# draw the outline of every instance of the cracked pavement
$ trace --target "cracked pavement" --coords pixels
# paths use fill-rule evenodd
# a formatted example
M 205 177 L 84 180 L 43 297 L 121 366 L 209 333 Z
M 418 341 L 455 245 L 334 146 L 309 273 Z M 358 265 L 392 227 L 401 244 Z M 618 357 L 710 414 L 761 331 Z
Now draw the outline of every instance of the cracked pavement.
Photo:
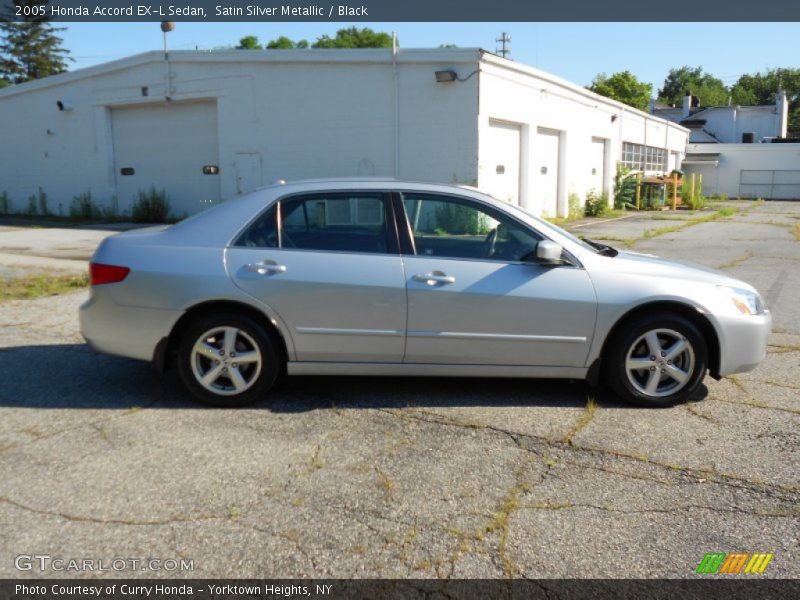
M 445 577 L 464 578 L 527 577 L 692 577 L 705 552 L 772 552 L 775 556 L 763 577 L 800 577 L 800 305 L 800 243 L 790 231 L 800 217 L 800 203 L 762 203 L 739 203 L 736 215 L 648 238 L 641 232 L 671 223 L 647 215 L 580 229 L 587 237 L 639 236 L 631 248 L 724 269 L 756 285 L 773 311 L 774 323 L 767 360 L 755 371 L 716 382 L 709 378 L 698 401 L 662 410 L 630 408 L 578 381 L 288 377 L 263 404 L 246 409 L 214 410 L 194 404 L 171 373 L 160 377 L 145 363 L 93 354 L 78 337 L 77 310 L 86 292 L 1 305 L 0 375 L 5 383 L 0 394 L 0 577 L 55 576 L 55 572 L 17 572 L 13 560 L 19 553 L 68 558 L 193 558 L 194 572 L 106 572 L 103 576 L 148 577 Z

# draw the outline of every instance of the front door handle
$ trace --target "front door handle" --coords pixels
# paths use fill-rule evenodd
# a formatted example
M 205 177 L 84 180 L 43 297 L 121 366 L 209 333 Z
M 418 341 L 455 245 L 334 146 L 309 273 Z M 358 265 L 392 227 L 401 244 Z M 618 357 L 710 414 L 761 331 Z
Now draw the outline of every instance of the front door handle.
M 413 276 L 414 280 L 425 283 L 430 286 L 434 286 L 438 284 L 450 284 L 455 283 L 456 280 L 454 276 L 447 275 L 441 271 L 434 271 L 424 274 L 417 274 Z
M 272 261 L 265 261 L 267 260 L 248 264 L 245 267 L 245 271 L 262 275 L 268 275 L 286 272 L 287 269 L 285 265 L 280 265 Z

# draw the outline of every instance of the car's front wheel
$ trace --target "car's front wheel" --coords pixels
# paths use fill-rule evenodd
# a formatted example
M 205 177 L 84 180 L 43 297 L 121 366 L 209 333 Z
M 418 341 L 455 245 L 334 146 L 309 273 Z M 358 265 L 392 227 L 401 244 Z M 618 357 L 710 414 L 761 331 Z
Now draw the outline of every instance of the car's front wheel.
M 248 318 L 231 313 L 224 313 L 203 317 L 193 322 L 183 331 L 178 348 L 178 363 L 180 376 L 189 391 L 201 401 L 215 406 L 230 407 L 247 405 L 262 399 L 273 385 L 280 371 L 280 355 L 274 341 L 261 325 Z
M 669 406 L 688 399 L 699 387 L 705 375 L 708 364 L 707 346 L 702 334 L 692 322 L 682 316 L 665 313 L 639 316 L 623 326 L 620 332 L 610 342 L 606 365 L 611 386 L 624 401 L 641 406 L 658 407 Z

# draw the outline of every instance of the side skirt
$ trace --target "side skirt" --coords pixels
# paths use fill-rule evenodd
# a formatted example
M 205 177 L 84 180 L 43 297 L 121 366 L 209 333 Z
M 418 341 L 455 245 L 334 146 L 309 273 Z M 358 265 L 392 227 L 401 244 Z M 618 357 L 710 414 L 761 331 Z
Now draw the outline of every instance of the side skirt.
M 286 372 L 290 375 L 370 376 L 489 377 L 586 379 L 588 369 L 584 367 L 489 365 L 441 364 L 374 363 L 301 362 L 288 362 Z

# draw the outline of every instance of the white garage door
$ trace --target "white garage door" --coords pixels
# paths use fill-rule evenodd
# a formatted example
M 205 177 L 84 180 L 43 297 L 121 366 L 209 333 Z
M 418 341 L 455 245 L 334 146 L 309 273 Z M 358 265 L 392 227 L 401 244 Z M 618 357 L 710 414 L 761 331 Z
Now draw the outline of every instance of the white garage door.
M 111 111 L 117 198 L 120 210 L 130 210 L 140 190 L 148 190 L 152 185 L 167 192 L 173 214 L 194 213 L 220 200 L 219 175 L 204 167 L 218 167 L 217 111 L 215 102 L 190 102 L 116 108 Z
M 498 121 L 490 121 L 488 133 L 488 149 L 485 167 L 481 174 L 481 186 L 484 191 L 501 200 L 515 204 L 519 204 L 520 174 L 520 157 L 521 129 L 519 125 Z
M 587 188 L 589 190 L 593 189 L 598 195 L 602 194 L 604 186 L 605 141 L 599 138 L 592 138 L 590 149 L 588 180 L 589 184 Z
M 534 192 L 536 196 L 543 215 L 551 217 L 557 216 L 558 188 L 559 160 L 559 132 L 554 130 L 538 129 L 536 138 L 535 153 L 536 158 L 534 175 L 536 184 Z

